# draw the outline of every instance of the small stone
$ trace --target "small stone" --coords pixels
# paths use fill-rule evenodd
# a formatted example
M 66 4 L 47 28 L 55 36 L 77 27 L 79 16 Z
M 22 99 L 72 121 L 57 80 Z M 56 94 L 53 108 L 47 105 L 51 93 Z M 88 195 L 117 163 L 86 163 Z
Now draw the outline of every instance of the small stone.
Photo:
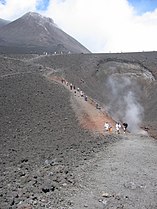
M 43 203 L 47 203 L 47 200 L 43 199 L 39 200 Z
M 48 188 L 42 188 L 42 190 L 45 194 L 46 193 L 50 192 L 50 189 Z
M 102 197 L 106 197 L 107 198 L 111 196 L 112 195 L 108 195 L 110 194 L 104 192 L 103 194 L 102 192 Z
M 121 199 L 119 195 L 116 195 L 115 198 L 116 200 L 120 200 Z
M 67 186 L 67 183 L 63 183 L 62 186 L 65 187 Z
M 73 206 L 73 202 L 69 200 L 68 203 L 68 205 Z
M 31 198 L 33 199 L 31 200 L 35 200 L 39 199 L 35 196 Z
M 15 204 L 15 200 L 14 199 L 12 200 L 10 205 L 13 206 Z
M 28 159 L 27 158 L 23 158 L 21 161 L 21 163 L 28 162 Z
M 38 205 L 36 204 L 38 203 L 36 199 L 33 203 L 33 205 Z
M 51 172 L 50 171 L 49 176 L 53 176 L 54 174 L 55 173 Z

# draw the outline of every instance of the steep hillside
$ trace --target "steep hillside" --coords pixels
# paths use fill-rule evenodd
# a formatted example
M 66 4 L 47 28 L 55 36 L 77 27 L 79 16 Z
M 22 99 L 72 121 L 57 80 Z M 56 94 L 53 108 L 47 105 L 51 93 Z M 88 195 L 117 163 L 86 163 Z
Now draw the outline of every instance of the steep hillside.
M 157 54 L 156 52 L 149 52 L 147 53 L 109 54 L 75 55 L 52 56 L 42 57 L 33 60 L 35 61 L 33 62 L 42 64 L 44 68 L 51 69 L 59 73 L 59 75 L 64 77 L 71 82 L 78 86 L 88 95 L 97 101 L 103 106 L 104 105 L 109 114 L 111 114 L 115 120 L 126 121 L 130 124 L 130 123 L 134 124 L 147 126 L 147 124 L 152 124 L 156 123 L 157 119 L 157 110 L 155 105 L 157 101 L 156 97 L 157 93 L 156 87 L 157 85 L 156 80 L 157 76 L 156 67 L 157 62 L 156 58 Z
M 4 27 L 0 29 L 0 52 L 11 53 L 39 53 L 43 54 L 44 52 L 53 53 L 90 53 L 86 48 L 73 38 L 57 27 L 53 20 L 49 18 L 41 16 L 40 14 L 29 12 L 20 18 L 8 24 Z
M 28 209 L 39 208 L 83 208 L 89 206 L 94 209 L 95 204 L 101 208 L 113 206 L 122 208 L 126 203 L 128 209 L 143 207 L 156 207 L 156 174 L 156 141 L 144 136 L 145 132 L 141 131 L 140 125 L 156 138 L 157 134 L 156 130 L 157 122 L 156 99 L 157 92 L 156 51 L 148 53 L 108 54 L 82 54 L 50 55 L 24 54 L 0 55 L 0 122 L 1 126 L 0 139 L 0 208 L 4 209 L 9 208 Z M 129 122 L 129 131 L 125 135 L 121 129 L 121 134 L 115 134 L 115 120 Z M 103 131 L 103 125 L 106 120 L 112 124 L 113 128 L 111 134 Z M 75 88 L 80 88 L 87 97 L 87 101 L 81 96 L 80 91 L 70 90 L 68 83 L 72 83 Z M 138 191 L 142 191 L 139 196 L 141 200 L 137 200 Z M 147 201 L 142 201 L 145 196 Z M 95 107 L 97 102 L 99 107 Z
M 119 137 L 110 136 L 102 137 L 97 134 L 93 135 L 87 130 L 82 128 L 71 103 L 71 95 L 69 91 L 60 84 L 54 81 L 49 81 L 45 74 L 47 72 L 41 65 L 31 63 L 37 56 L 30 57 L 26 55 L 20 60 L 14 56 L 9 58 L 5 56 L 0 56 L 0 96 L 1 100 L 0 107 L 0 122 L 1 126 L 0 139 L 0 173 L 1 177 L 0 182 L 0 208 L 5 209 L 11 207 L 18 208 L 36 204 L 36 208 L 43 208 L 47 203 L 42 204 L 43 198 L 51 200 L 51 206 L 58 207 L 60 199 L 59 197 L 67 186 L 69 187 L 76 182 L 72 172 L 72 169 L 92 157 L 99 147 L 100 150 L 102 145 L 109 141 L 114 140 Z M 38 203 L 35 202 L 37 198 Z

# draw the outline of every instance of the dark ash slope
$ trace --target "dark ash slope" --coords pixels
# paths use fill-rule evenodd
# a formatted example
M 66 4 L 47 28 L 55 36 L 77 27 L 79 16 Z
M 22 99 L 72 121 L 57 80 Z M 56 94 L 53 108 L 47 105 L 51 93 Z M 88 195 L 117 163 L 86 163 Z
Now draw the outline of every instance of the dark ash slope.
M 20 208 L 20 204 L 25 205 L 34 205 L 33 208 L 43 208 L 47 207 L 47 200 L 54 208 L 61 207 L 70 208 L 72 202 L 68 202 L 64 192 L 70 187 L 77 184 L 72 172 L 74 168 L 83 163 L 102 147 L 104 143 L 117 139 L 113 136 L 103 137 L 93 135 L 80 127 L 78 120 L 71 106 L 70 99 L 70 93 L 62 86 L 57 83 L 48 81 L 44 75 L 50 72 L 54 75 L 61 76 L 81 88 L 84 92 L 102 105 L 108 105 L 110 99 L 110 93 L 106 87 L 106 82 L 109 76 L 116 75 L 120 77 L 127 76 L 131 77 L 139 86 L 142 92 L 134 89 L 138 96 L 141 103 L 145 110 L 145 117 L 142 124 L 153 129 L 153 125 L 156 129 L 157 121 L 157 112 L 156 108 L 157 98 L 157 86 L 156 81 L 157 75 L 156 68 L 157 60 L 156 62 L 157 52 L 151 52 L 149 53 L 108 54 L 79 54 L 75 55 L 71 54 L 65 55 L 48 56 L 30 55 L 18 55 L 0 56 L 0 116 L 1 131 L 0 134 L 0 168 L 1 172 L 0 187 L 0 208 L 4 209 L 9 208 Z M 154 135 L 157 135 L 154 130 Z
M 51 53 L 57 52 L 55 53 L 70 53 L 68 52 L 75 53 L 89 53 L 91 52 L 73 38 L 57 27 L 54 22 L 51 18 L 44 17 L 36 13 L 30 12 L 20 18 L 6 25 L 0 29 L 0 52 L 7 53 L 11 52 L 12 53 L 42 53 L 46 52 Z
M 34 60 L 35 63 L 41 64 L 45 67 L 51 68 L 60 71 L 60 75 L 66 78 L 71 82 L 78 86 L 90 96 L 97 101 L 103 105 L 109 106 L 110 102 L 112 99 L 110 89 L 108 89 L 108 78 L 115 78 L 121 82 L 123 78 L 129 78 L 132 83 L 130 87 L 135 94 L 137 100 L 141 105 L 144 109 L 144 114 L 143 125 L 147 127 L 148 124 L 154 127 L 155 130 L 155 124 L 157 121 L 157 108 L 155 104 L 157 103 L 157 81 L 156 83 L 157 75 L 156 67 L 157 63 L 157 52 L 144 52 L 142 53 L 132 53 L 110 54 L 97 54 L 87 55 L 89 54 L 54 56 L 50 56 L 44 57 Z M 121 107 L 115 105 L 114 109 L 109 113 L 111 114 L 115 111 Z M 122 95 L 125 92 L 121 92 Z
M 102 144 L 107 142 L 108 138 L 95 137 L 81 128 L 70 103 L 70 93 L 63 87 L 56 83 L 50 83 L 41 73 L 38 66 L 29 66 L 25 60 L 23 63 L 13 58 L 6 58 L 6 73 L 1 70 L 0 87 L 0 96 L 1 100 L 0 107 L 0 122 L 1 126 L 0 139 L 0 154 L 1 158 L 0 163 L 1 176 L 0 183 L 0 209 L 13 208 L 20 208 L 20 205 L 33 205 L 37 208 L 45 207 L 46 203 L 42 203 L 43 199 L 48 199 L 54 207 L 64 204 L 64 195 L 60 201 L 61 193 L 76 182 L 72 173 L 72 169 L 91 157 L 98 147 L 101 148 Z M 1 62 L 1 69 L 4 68 L 4 62 Z M 22 69 L 27 71 L 22 73 Z

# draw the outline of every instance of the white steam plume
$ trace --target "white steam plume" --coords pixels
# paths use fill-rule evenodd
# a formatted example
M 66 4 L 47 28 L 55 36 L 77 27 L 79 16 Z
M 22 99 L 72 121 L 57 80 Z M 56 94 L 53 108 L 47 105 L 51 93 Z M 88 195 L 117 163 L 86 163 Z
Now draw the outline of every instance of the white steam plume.
M 122 77 L 115 75 L 113 75 L 109 77 L 107 84 L 108 91 L 110 96 L 109 97 L 110 102 L 108 106 L 108 110 L 112 116 L 116 121 L 129 123 L 128 124 L 128 128 L 131 132 L 136 133 L 138 133 L 140 129 L 140 125 L 142 120 L 144 111 L 142 106 L 141 106 L 139 102 L 139 97 L 136 95 L 139 90 L 137 83 L 133 82 L 134 81 L 127 77 Z

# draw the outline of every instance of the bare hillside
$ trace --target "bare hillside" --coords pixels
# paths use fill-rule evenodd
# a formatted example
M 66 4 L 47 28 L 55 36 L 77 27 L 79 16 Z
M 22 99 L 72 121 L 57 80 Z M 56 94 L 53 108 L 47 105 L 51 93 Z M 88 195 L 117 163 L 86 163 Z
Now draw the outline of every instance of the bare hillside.
M 76 40 L 59 28 L 57 26 L 51 18 L 44 17 L 37 13 L 29 12 L 24 15 L 16 20 L 7 24 L 0 28 L 0 53 L 36 53 L 40 54 L 47 53 L 55 53 L 59 54 L 64 53 L 89 53 L 91 52 L 87 49 Z M 0 22 L 2 25 L 1 21 Z
M 9 208 L 27 209 L 40 208 L 81 208 L 88 207 L 91 203 L 91 197 L 95 208 L 118 207 L 130 209 L 139 207 L 155 209 L 157 204 L 154 194 L 156 194 L 155 157 L 156 142 L 152 138 L 143 136 L 142 127 L 156 138 L 157 113 L 155 105 L 157 101 L 156 74 L 156 52 L 147 53 L 108 54 L 83 54 L 49 55 L 25 54 L 13 55 L 0 55 L 0 115 L 1 130 L 0 135 L 0 168 L 1 172 L 0 185 L 0 208 L 4 209 Z M 114 126 L 116 121 L 126 121 L 129 125 L 129 131 L 125 136 L 121 130 L 121 135 L 115 134 L 114 128 L 112 134 L 104 133 L 103 124 L 107 120 Z M 81 96 L 80 92 L 70 89 L 70 83 L 81 89 L 87 97 L 87 101 Z M 103 194 L 87 193 L 89 192 L 100 192 L 109 193 L 104 195 L 111 195 L 109 201 L 105 197 L 101 198 Z M 131 176 L 135 176 L 137 182 L 133 182 L 128 172 L 125 172 L 128 167 L 132 172 Z M 140 196 L 140 201 L 136 197 L 139 191 L 143 192 Z M 99 158 L 104 165 L 102 169 L 99 163 Z M 117 161 L 117 166 L 108 166 Z M 141 171 L 142 180 L 137 179 Z M 104 169 L 110 173 L 103 175 Z M 146 197 L 147 202 L 142 201 L 142 197 Z M 121 188 L 123 179 L 125 188 Z M 101 109 L 95 108 L 97 103 Z M 111 171 L 113 179 L 109 179 Z M 144 160 L 148 161 L 145 168 Z M 101 189 L 93 189 L 92 185 L 96 187 Z M 84 186 L 87 186 L 87 190 L 83 190 Z M 134 169 L 134 165 L 140 169 Z M 148 173 L 148 167 L 152 172 Z M 123 145 L 127 146 L 125 151 Z M 148 189 L 144 186 L 150 185 Z M 121 179 L 116 177 L 121 175 Z M 137 149 L 133 148 L 138 145 Z
M 60 76 L 64 77 L 71 82 L 78 86 L 90 96 L 97 101 L 103 106 L 105 106 L 106 110 L 116 120 L 124 121 L 125 120 L 129 123 L 136 123 L 143 126 L 149 125 L 152 129 L 155 129 L 155 124 L 157 120 L 156 97 L 157 93 L 156 82 L 157 74 L 156 70 L 157 58 L 156 60 L 157 52 L 150 52 L 144 53 L 112 54 L 93 54 L 91 55 L 87 54 L 55 56 L 40 57 L 33 60 L 34 63 L 40 63 L 43 67 L 56 72 Z M 132 114 L 136 117 L 131 117 Z

